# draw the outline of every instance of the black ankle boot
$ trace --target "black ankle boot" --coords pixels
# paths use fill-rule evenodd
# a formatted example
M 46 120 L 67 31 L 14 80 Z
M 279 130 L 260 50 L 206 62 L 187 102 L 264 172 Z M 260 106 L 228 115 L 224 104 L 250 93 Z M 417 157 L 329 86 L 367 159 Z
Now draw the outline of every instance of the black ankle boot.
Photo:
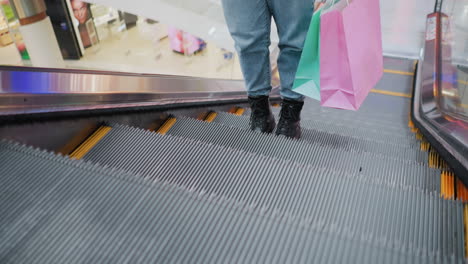
M 301 137 L 300 115 L 304 102 L 285 99 L 283 99 L 281 112 L 280 113 L 280 118 L 278 123 L 278 127 L 276 131 L 276 135 L 283 135 L 290 138 L 295 138 L 297 139 Z
M 276 125 L 275 120 L 270 108 L 269 97 L 267 96 L 261 96 L 257 97 L 249 97 L 249 103 L 251 107 L 250 126 L 251 130 L 255 131 L 259 131 L 263 133 L 271 133 L 274 129 Z

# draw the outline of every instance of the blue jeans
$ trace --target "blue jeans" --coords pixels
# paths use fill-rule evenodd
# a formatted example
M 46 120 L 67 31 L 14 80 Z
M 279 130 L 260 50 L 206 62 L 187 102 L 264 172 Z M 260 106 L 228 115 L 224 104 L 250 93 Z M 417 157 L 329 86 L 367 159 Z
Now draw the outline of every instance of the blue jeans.
M 296 100 L 304 100 L 303 96 L 291 90 L 307 33 L 313 12 L 314 0 L 222 0 L 225 17 L 229 30 L 235 42 L 247 90 L 248 96 L 256 96 L 269 95 L 271 88 L 271 73 L 269 55 L 271 18 L 274 18 L 278 29 L 280 53 L 278 59 L 278 66 L 281 82 L 281 97 Z

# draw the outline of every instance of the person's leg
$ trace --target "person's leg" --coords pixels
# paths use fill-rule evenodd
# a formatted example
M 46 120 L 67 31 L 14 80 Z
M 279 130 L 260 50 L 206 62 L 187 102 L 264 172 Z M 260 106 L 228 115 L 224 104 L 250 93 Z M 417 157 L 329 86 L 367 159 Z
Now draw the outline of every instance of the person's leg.
M 271 89 L 271 74 L 269 56 L 270 35 L 271 21 L 271 14 L 268 7 L 267 0 L 222 0 L 223 9 L 227 25 L 231 35 L 235 42 L 236 49 L 238 53 L 243 74 L 247 90 L 249 96 L 268 96 Z
M 223 8 L 228 28 L 235 42 L 249 98 L 249 102 L 252 110 L 250 120 L 250 129 L 270 133 L 274 130 L 275 125 L 275 121 L 271 111 L 268 97 L 271 90 L 271 73 L 269 57 L 270 34 L 271 22 L 271 15 L 267 0 L 222 0 Z
M 282 135 L 293 138 L 300 138 L 301 134 L 300 121 L 300 113 L 302 109 L 304 97 L 300 94 L 293 91 L 292 88 L 307 33 L 313 13 L 313 8 L 314 0 L 269 0 L 272 14 L 275 20 L 278 29 L 280 54 L 278 60 L 278 69 L 280 74 L 281 84 L 281 95 L 283 98 L 282 108 L 280 114 L 280 118 L 276 132 L 277 135 Z
M 301 95 L 291 90 L 307 33 L 313 13 L 314 5 L 314 0 L 290 0 L 286 1 L 282 0 L 268 0 L 271 1 L 271 11 L 278 29 L 280 54 L 278 60 L 278 68 L 281 80 L 281 94 L 283 98 L 302 101 L 305 98 Z

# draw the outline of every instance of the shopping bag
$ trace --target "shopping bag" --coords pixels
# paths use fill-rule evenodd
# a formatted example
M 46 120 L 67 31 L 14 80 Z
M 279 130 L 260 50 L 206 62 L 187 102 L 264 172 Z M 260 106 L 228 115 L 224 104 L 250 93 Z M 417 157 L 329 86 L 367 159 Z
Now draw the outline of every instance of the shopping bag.
M 320 24 L 320 97 L 322 106 L 352 110 L 358 110 L 370 91 L 381 78 L 383 74 L 383 57 L 381 36 L 379 0 L 353 0 L 342 9 L 334 9 L 321 15 Z
M 312 18 L 306 38 L 300 60 L 295 77 L 292 90 L 296 92 L 314 99 L 320 100 L 320 23 L 321 9 L 315 12 Z

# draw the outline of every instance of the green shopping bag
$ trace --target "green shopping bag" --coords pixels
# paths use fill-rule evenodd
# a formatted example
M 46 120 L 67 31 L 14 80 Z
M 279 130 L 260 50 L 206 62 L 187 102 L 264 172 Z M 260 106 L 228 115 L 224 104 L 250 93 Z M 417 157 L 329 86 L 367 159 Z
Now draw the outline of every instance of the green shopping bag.
M 311 21 L 298 67 L 292 89 L 296 92 L 306 96 L 320 101 L 320 20 L 322 9 L 319 9 L 312 17 Z

